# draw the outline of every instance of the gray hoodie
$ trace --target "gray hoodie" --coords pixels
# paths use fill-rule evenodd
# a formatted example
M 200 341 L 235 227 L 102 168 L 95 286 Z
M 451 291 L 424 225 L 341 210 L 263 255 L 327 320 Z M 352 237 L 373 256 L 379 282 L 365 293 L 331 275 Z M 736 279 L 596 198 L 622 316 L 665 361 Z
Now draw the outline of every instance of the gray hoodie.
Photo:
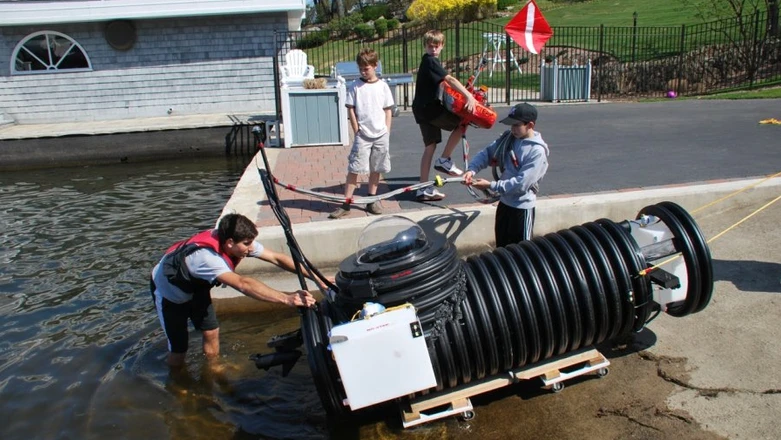
M 527 139 L 516 139 L 508 130 L 497 139 L 476 155 L 468 167 L 468 171 L 477 172 L 492 165 L 498 168 L 502 172 L 497 180 L 492 181 L 490 189 L 498 194 L 502 203 L 514 208 L 529 209 L 535 206 L 537 188 L 539 183 L 547 171 L 549 150 L 540 133 L 535 131 L 534 137 Z M 493 160 L 499 147 L 501 153 L 502 143 L 511 142 L 504 149 L 504 155 Z M 516 155 L 517 165 L 512 159 L 511 151 Z

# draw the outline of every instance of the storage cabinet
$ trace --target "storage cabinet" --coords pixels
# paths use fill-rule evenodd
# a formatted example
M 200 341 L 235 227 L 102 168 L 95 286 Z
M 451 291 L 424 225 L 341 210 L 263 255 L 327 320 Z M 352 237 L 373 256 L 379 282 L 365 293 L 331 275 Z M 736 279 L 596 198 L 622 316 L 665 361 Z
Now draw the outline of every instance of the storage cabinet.
M 344 81 L 336 80 L 330 80 L 324 89 L 306 89 L 302 87 L 283 86 L 281 99 L 282 103 L 284 143 L 286 147 L 328 145 L 348 145 L 349 141 L 347 117 L 347 111 L 345 106 L 346 90 Z

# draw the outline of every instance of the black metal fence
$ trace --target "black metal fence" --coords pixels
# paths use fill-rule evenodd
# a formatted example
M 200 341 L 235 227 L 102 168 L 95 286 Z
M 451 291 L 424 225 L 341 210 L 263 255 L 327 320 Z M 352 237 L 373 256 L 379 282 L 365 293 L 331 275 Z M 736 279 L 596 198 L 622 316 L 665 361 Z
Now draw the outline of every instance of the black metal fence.
M 415 73 L 423 53 L 422 36 L 430 29 L 442 29 L 447 39 L 440 58 L 442 65 L 464 83 L 472 74 L 478 77 L 476 83 L 489 86 L 489 102 L 508 104 L 519 101 L 534 101 L 543 99 L 540 89 L 541 67 L 554 62 L 561 66 L 591 64 L 591 99 L 630 99 L 642 97 L 662 97 L 672 91 L 681 96 L 701 95 L 734 88 L 751 87 L 781 81 L 781 40 L 778 27 L 778 13 L 770 15 L 764 10 L 749 15 L 696 25 L 669 27 L 605 27 L 554 27 L 554 34 L 539 54 L 531 54 L 514 43 L 504 31 L 503 26 L 485 22 L 464 23 L 457 21 L 418 25 L 406 24 L 380 38 L 363 40 L 349 34 L 338 35 L 325 29 L 276 33 L 276 65 L 280 64 L 288 50 L 304 49 L 318 76 L 330 76 L 335 62 L 354 60 L 361 47 L 372 47 L 378 52 L 385 73 Z M 397 103 L 405 108 L 411 105 L 415 84 L 404 86 Z M 279 110 L 279 92 L 277 87 L 277 106 Z

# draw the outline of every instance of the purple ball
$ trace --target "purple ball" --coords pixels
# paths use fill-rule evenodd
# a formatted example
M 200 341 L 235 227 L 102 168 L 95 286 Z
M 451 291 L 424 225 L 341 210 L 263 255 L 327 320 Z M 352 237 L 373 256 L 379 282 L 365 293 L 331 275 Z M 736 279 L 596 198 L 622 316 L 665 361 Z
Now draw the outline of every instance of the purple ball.
M 676 92 L 673 90 L 671 90 L 667 92 L 666 97 L 669 98 L 676 98 L 677 96 Z

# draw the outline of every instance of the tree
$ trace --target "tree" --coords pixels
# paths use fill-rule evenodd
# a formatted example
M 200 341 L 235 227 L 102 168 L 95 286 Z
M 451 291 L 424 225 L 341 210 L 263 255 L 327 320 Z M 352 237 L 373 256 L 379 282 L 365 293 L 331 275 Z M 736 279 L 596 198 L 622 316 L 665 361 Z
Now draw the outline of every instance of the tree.
M 757 79 L 757 74 L 770 53 L 778 50 L 778 0 L 710 0 L 698 5 L 691 4 L 691 0 L 684 1 L 697 9 L 699 17 L 704 20 L 715 15 L 722 18 L 727 16 L 734 21 L 734 26 L 722 26 L 719 30 L 734 52 L 737 59 L 745 70 L 747 78 L 752 82 Z

